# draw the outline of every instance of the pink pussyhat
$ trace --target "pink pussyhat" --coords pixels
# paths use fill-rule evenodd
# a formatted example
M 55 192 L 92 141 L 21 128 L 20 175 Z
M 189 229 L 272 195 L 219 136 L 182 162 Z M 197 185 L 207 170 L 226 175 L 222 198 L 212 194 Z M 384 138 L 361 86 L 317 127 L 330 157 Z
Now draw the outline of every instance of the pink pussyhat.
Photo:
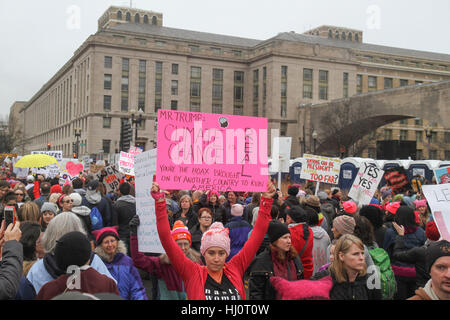
M 427 201 L 425 200 L 415 200 L 413 203 L 415 204 L 416 208 L 425 207 L 427 207 Z
M 201 244 L 200 251 L 203 256 L 207 250 L 212 247 L 218 247 L 223 249 L 227 252 L 227 256 L 231 255 L 230 254 L 230 245 L 229 230 L 228 228 L 224 228 L 222 222 L 214 222 L 211 226 L 203 235 L 201 240 Z

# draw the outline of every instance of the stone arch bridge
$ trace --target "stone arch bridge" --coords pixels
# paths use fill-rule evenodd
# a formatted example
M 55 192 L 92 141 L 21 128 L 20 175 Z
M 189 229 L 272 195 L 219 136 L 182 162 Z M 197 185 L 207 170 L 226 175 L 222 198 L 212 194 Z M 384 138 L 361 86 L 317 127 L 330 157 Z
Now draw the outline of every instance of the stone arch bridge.
M 335 156 L 341 154 L 339 149 L 343 146 L 347 148 L 363 137 L 373 132 L 378 128 L 392 122 L 410 118 L 420 118 L 435 122 L 439 124 L 446 129 L 450 129 L 450 81 L 444 81 L 425 84 L 420 84 L 360 94 L 349 98 L 336 100 L 320 104 L 300 105 L 298 114 L 299 132 L 300 140 L 303 144 L 304 153 L 311 152 L 322 155 Z

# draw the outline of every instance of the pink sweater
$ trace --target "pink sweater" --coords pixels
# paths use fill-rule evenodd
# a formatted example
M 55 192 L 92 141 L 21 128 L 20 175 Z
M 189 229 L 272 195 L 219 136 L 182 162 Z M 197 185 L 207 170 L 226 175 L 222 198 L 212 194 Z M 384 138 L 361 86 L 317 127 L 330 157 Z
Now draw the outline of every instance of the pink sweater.
M 162 244 L 174 268 L 183 280 L 188 300 L 205 300 L 205 285 L 208 275 L 206 266 L 202 266 L 195 263 L 186 257 L 183 253 L 181 249 L 172 238 L 166 208 L 166 201 L 156 203 L 157 230 Z M 224 265 L 224 273 L 238 291 L 242 300 L 246 300 L 244 285 L 242 280 L 244 273 L 253 259 L 267 231 L 268 225 L 271 219 L 270 215 L 273 199 L 261 198 L 261 203 L 258 214 L 258 217 L 251 235 L 240 252 Z

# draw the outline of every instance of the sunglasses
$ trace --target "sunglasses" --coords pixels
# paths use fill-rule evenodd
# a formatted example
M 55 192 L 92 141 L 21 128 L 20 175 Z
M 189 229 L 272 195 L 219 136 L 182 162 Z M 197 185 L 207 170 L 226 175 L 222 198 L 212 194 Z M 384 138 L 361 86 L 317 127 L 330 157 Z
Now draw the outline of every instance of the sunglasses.
M 71 203 L 74 201 L 72 200 L 67 200 L 62 202 L 66 203 Z
M 15 193 L 15 195 L 20 196 L 24 196 L 24 194 L 22 193 Z

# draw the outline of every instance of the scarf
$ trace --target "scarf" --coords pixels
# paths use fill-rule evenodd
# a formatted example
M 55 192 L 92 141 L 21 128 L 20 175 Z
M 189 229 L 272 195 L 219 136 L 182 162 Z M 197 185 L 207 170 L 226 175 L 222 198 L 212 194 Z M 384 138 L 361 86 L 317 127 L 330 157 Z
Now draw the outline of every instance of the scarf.
M 436 294 L 432 288 L 432 280 L 430 279 L 426 284 L 424 288 L 423 288 L 425 292 L 431 299 L 432 300 L 440 300 L 438 296 Z

